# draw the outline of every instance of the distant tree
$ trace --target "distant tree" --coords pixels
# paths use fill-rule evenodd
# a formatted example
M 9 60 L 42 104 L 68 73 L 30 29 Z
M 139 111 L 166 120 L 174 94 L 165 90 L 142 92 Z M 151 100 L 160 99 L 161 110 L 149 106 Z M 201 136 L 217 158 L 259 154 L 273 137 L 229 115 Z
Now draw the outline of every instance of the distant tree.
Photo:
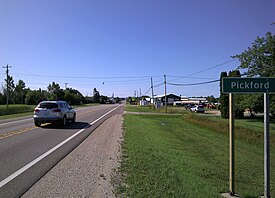
M 243 74 L 252 77 L 275 77 L 275 35 L 273 35 L 269 31 L 263 38 L 257 37 L 255 41 L 251 44 L 253 45 L 240 54 L 231 57 L 239 59 L 240 63 L 239 69 L 246 69 L 246 72 Z M 263 112 L 263 107 L 262 103 L 263 99 L 263 96 L 259 94 L 255 95 L 251 94 L 243 98 L 243 103 L 247 105 L 247 109 L 248 108 L 256 112 Z M 270 95 L 270 111 L 275 115 L 275 94 Z
M 235 109 L 235 118 L 243 118 L 244 116 L 244 112 L 245 108 L 243 108 L 243 107 L 240 103 L 241 99 L 241 95 L 237 94 L 234 95 Z M 230 77 L 241 77 L 241 74 L 239 70 L 232 70 L 234 71 L 230 71 L 228 75 Z
M 99 103 L 100 101 L 99 102 L 100 96 L 100 95 L 99 91 L 95 88 L 93 90 L 93 102 L 95 103 Z
M 220 76 L 220 105 L 221 117 L 224 118 L 229 118 L 229 99 L 228 94 L 222 92 L 222 79 L 225 77 L 227 77 L 227 72 L 222 72 Z
M 211 96 L 207 96 L 206 98 L 209 103 L 215 103 L 219 101 L 212 95 Z
M 118 97 L 116 97 L 115 100 L 116 103 L 118 103 L 122 100 Z
M 273 34 L 269 32 L 267 34 L 266 32 L 266 37 L 261 37 L 263 38 L 257 37 L 256 40 L 251 44 L 253 45 L 240 54 L 231 57 L 239 59 L 240 63 L 239 69 L 247 69 L 247 70 L 244 74 L 248 76 L 255 77 L 253 76 L 268 77 L 274 77 L 275 75 L 275 35 L 271 35 Z
M 9 103 L 15 103 L 14 100 L 14 90 L 15 86 L 14 85 L 14 81 L 12 76 L 8 75 L 7 78 L 8 79 L 5 79 L 6 84 L 8 84 L 8 88 L 6 85 L 4 88 L 4 95 L 5 99 L 7 95 L 7 91 L 8 89 Z
M 1 92 L 0 94 L 0 104 L 4 104 L 5 102 L 4 96 Z
M 69 88 L 65 90 L 64 100 L 68 102 L 69 104 L 73 105 L 77 105 L 81 104 L 84 99 L 83 95 L 77 90 L 70 88 Z
M 220 81 L 220 99 L 221 107 L 220 105 L 221 117 L 224 118 L 229 118 L 229 95 L 224 93 L 222 93 L 222 78 L 227 77 L 241 77 L 241 74 L 239 70 L 233 70 L 228 73 L 228 76 L 226 72 L 222 72 L 221 74 Z M 243 110 L 239 104 L 240 103 L 237 103 L 239 96 L 236 95 L 234 96 L 235 100 L 235 117 L 238 118 L 242 118 L 243 116 L 244 108 Z
M 93 102 L 93 97 L 85 96 L 83 101 L 85 104 L 89 104 Z
M 251 117 L 255 116 L 254 112 L 256 114 L 263 111 L 264 101 L 263 94 L 242 94 L 240 95 L 239 96 L 239 105 L 241 109 L 245 109 L 249 111 Z
M 53 83 L 48 85 L 50 86 L 47 87 L 49 93 L 54 93 L 60 90 L 60 85 L 58 83 L 52 82 Z
M 99 99 L 99 103 L 101 104 L 105 104 L 107 100 L 108 102 L 109 98 L 106 96 L 100 96 Z
M 46 91 L 39 89 L 40 90 L 29 90 L 26 95 L 25 103 L 29 105 L 35 105 L 44 100 L 47 100 L 48 94 Z
M 23 80 L 19 80 L 15 87 L 14 91 L 15 99 L 15 103 L 19 104 L 23 104 L 25 101 L 26 96 L 27 92 L 26 86 L 24 81 Z
M 47 87 L 49 94 L 49 98 L 47 99 L 52 100 L 64 100 L 64 96 L 65 94 L 63 89 L 61 89 L 59 84 L 54 82 L 51 83 L 53 84 L 49 84 L 49 86 Z

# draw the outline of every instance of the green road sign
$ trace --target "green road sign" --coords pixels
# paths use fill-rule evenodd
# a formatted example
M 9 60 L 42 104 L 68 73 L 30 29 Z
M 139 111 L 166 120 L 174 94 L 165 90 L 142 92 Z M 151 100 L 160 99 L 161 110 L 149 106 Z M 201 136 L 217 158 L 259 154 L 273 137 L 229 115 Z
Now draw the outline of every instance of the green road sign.
M 263 77 L 257 78 L 250 78 L 232 77 L 226 77 L 222 79 L 222 89 L 223 93 L 275 93 L 275 78 L 261 78 Z

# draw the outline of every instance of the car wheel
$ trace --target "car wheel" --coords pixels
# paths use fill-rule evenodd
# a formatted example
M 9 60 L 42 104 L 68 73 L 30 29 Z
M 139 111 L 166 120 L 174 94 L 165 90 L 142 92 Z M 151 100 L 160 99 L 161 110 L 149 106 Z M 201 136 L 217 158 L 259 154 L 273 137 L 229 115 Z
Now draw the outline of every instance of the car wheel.
M 74 123 L 76 122 L 76 116 L 75 114 L 71 122 Z
M 67 122 L 67 120 L 66 116 L 64 116 L 60 123 L 62 125 L 60 126 L 65 126 Z
M 40 127 L 41 125 L 42 124 L 38 121 L 35 121 L 34 123 L 36 127 Z

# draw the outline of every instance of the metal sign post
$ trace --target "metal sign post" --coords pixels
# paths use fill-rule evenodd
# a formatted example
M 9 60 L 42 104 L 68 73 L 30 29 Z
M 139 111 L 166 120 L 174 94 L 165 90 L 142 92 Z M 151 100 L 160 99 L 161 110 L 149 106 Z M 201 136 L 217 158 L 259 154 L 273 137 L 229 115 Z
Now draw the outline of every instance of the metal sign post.
M 270 138 L 269 119 L 269 95 L 268 93 L 264 93 L 264 179 L 264 196 L 265 198 L 269 198 L 271 197 L 270 192 Z

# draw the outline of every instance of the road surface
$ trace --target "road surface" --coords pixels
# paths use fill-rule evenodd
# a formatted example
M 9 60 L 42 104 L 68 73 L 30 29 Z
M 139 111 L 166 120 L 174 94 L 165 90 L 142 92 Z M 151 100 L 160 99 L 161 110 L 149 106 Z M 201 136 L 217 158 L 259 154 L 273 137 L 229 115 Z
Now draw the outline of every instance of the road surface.
M 0 197 L 19 197 L 25 192 L 44 175 L 55 165 L 77 146 L 88 136 L 105 120 L 113 115 L 123 113 L 123 106 L 119 105 L 101 105 L 97 106 L 87 107 L 77 109 L 77 123 L 70 123 L 64 127 L 58 127 L 48 124 L 40 128 L 34 127 L 32 118 L 28 117 L 17 120 L 6 121 L 0 123 L 0 166 L 1 170 L 0 175 Z

